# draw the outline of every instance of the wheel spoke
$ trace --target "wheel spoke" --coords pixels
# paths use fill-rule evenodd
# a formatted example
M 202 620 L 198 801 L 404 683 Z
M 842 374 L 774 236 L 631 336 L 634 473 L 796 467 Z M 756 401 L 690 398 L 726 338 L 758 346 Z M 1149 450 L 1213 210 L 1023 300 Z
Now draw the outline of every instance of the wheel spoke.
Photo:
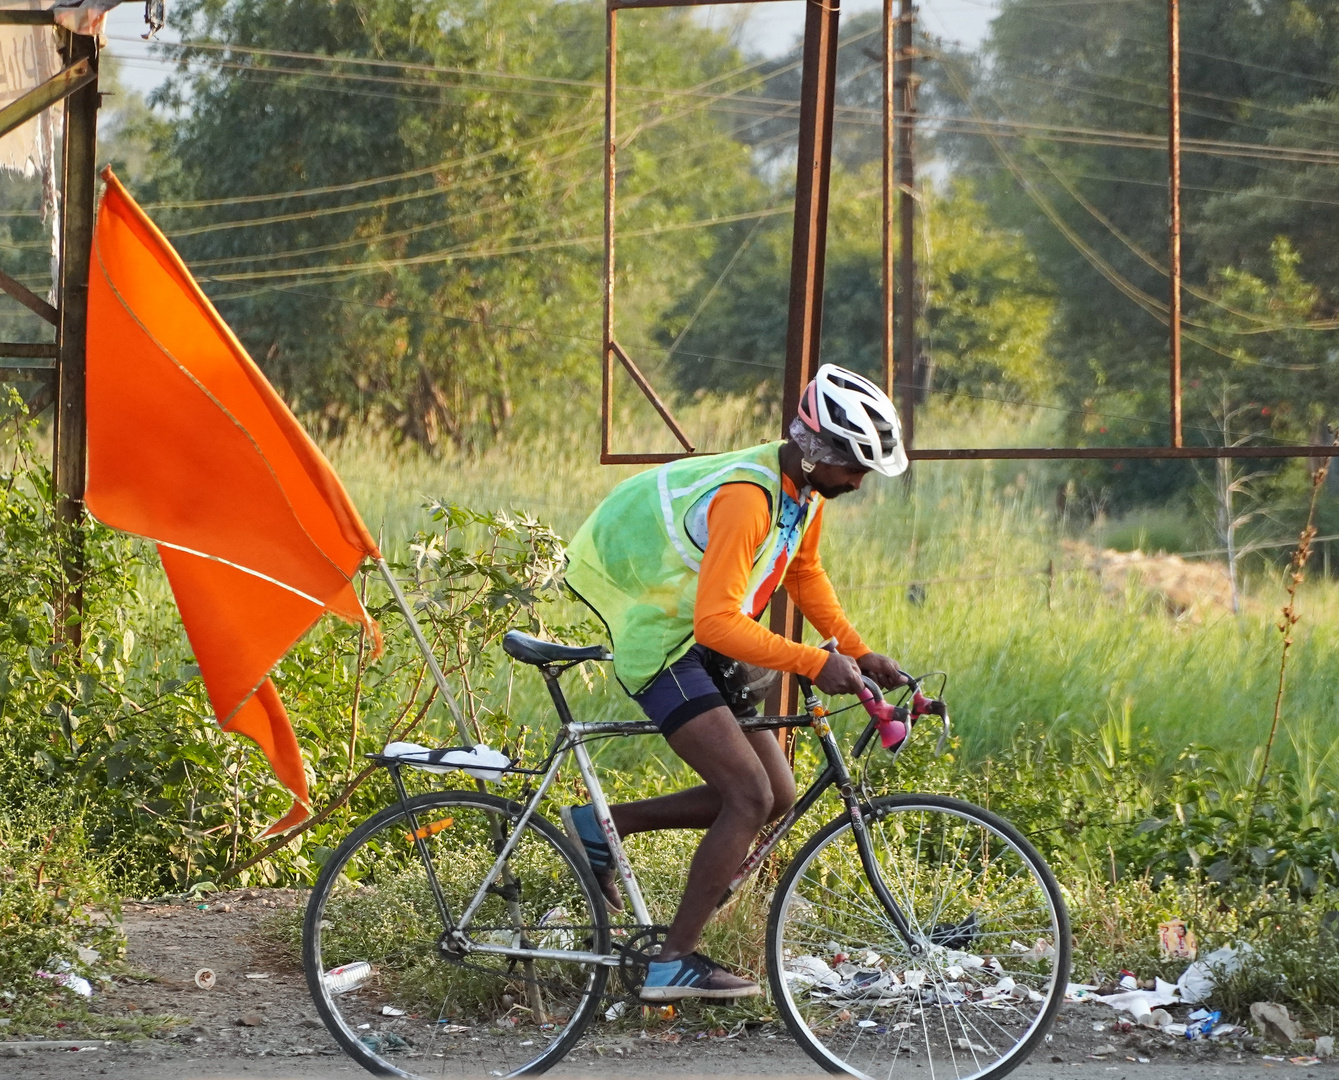
M 397 811 L 387 811 L 361 826 L 331 858 L 310 900 L 303 954 L 319 1012 L 336 1039 L 361 1064 L 375 1071 L 391 1068 L 426 1077 L 510 1073 L 557 1060 L 577 1038 L 599 1004 L 608 969 L 567 960 L 514 960 L 503 954 L 471 952 L 446 939 L 432 891 L 434 877 L 450 912 L 463 911 L 493 864 L 501 836 L 510 835 L 516 821 L 507 803 L 490 795 L 457 792 L 418 797 L 415 812 L 432 871 L 424 865 L 405 818 Z M 470 923 L 467 943 L 608 952 L 610 939 L 602 900 L 578 868 L 579 858 L 559 831 L 537 817 L 529 823 Z M 351 989 L 336 993 L 320 975 L 357 963 L 367 976 Z
M 784 876 L 776 898 L 769 961 L 777 1003 L 806 1050 L 823 1065 L 878 1080 L 987 1077 L 1008 1069 L 1042 1037 L 1062 998 L 1068 963 L 1068 922 L 1054 880 L 1026 841 L 975 808 L 945 798 L 900 796 L 879 800 L 869 822 L 873 849 L 885 884 L 907 920 L 920 953 L 911 952 L 872 894 L 848 822 L 840 818 L 819 833 Z M 1029 948 L 1045 940 L 1054 955 L 1025 955 L 1009 950 L 1013 941 Z M 814 985 L 822 970 L 801 957 L 818 958 L 833 970 L 825 985 Z

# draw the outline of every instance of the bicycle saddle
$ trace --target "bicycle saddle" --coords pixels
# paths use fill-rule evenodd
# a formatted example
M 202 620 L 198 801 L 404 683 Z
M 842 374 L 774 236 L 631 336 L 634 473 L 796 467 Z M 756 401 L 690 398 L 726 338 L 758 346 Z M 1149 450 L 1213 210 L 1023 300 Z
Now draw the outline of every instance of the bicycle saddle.
M 612 660 L 612 654 L 601 645 L 581 646 L 572 646 L 541 640 L 511 629 L 503 637 L 503 647 L 507 654 L 522 662 L 539 666 L 555 663 L 574 663 L 587 660 Z

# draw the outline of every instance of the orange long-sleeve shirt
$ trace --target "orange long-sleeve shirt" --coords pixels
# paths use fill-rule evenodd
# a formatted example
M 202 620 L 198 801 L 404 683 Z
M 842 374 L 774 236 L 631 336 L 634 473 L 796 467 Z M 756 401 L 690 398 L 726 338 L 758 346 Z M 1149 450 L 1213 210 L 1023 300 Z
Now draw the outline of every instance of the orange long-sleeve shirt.
M 752 483 L 724 484 L 712 499 L 707 515 L 708 539 L 701 563 L 694 615 L 695 641 L 734 659 L 775 670 L 790 671 L 815 679 L 829 656 L 818 647 L 787 641 L 750 618 L 742 609 L 756 552 L 772 525 L 767 494 Z M 857 658 L 871 651 L 845 616 L 818 555 L 823 509 L 821 505 L 788 566 L 783 583 L 805 617 L 824 637 L 836 637 L 841 653 Z M 783 475 L 783 488 L 792 498 L 799 499 L 793 483 Z

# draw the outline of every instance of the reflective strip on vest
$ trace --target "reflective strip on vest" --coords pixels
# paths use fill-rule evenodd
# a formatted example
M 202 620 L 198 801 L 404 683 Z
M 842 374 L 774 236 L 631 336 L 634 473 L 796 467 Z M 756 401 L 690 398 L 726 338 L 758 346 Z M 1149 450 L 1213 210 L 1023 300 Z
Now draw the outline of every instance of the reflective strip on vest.
M 693 618 L 701 551 L 689 529 L 688 514 L 704 495 L 728 483 L 751 482 L 767 492 L 771 517 L 769 532 L 755 554 L 745 599 L 745 615 L 758 616 L 783 578 L 785 566 L 776 574 L 778 563 L 796 550 L 823 500 L 812 494 L 796 523 L 783 527 L 779 519 L 783 496 L 778 457 L 780 441 L 722 455 L 684 458 L 633 476 L 619 484 L 582 525 L 567 548 L 566 582 L 604 621 L 613 643 L 615 673 L 629 693 L 639 693 L 667 666 L 682 656 L 693 643 Z

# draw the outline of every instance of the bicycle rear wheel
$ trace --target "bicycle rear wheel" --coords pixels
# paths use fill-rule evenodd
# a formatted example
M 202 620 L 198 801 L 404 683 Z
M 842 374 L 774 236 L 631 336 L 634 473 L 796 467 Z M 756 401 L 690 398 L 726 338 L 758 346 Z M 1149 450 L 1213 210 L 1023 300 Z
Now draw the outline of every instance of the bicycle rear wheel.
M 774 896 L 766 939 L 772 994 L 794 1037 L 815 1061 L 830 1071 L 884 1080 L 900 1077 L 1000 1078 L 1017 1067 L 1043 1038 L 1063 1000 L 1069 972 L 1071 944 L 1068 915 L 1052 873 L 1027 840 L 1002 818 L 969 804 L 940 796 L 907 795 L 878 798 L 863 809 L 874 857 L 885 884 L 910 925 L 917 952 L 906 943 L 874 893 L 861 862 L 850 819 L 845 815 L 820 828 L 787 869 Z
M 361 824 L 327 861 L 309 900 L 304 927 L 303 958 L 310 991 L 326 1027 L 349 1055 L 374 1074 L 407 1077 L 507 1075 L 547 1070 L 572 1047 L 597 1008 L 607 977 L 606 967 L 560 959 L 518 961 L 502 956 L 449 950 L 432 885 L 404 811 L 397 803 Z M 536 815 L 529 820 L 500 880 L 492 886 L 466 931 L 472 943 L 530 948 L 609 952 L 609 929 L 601 895 L 589 869 L 560 830 Z M 479 792 L 451 791 L 419 795 L 409 801 L 451 918 L 461 917 L 521 814 L 520 805 Z

